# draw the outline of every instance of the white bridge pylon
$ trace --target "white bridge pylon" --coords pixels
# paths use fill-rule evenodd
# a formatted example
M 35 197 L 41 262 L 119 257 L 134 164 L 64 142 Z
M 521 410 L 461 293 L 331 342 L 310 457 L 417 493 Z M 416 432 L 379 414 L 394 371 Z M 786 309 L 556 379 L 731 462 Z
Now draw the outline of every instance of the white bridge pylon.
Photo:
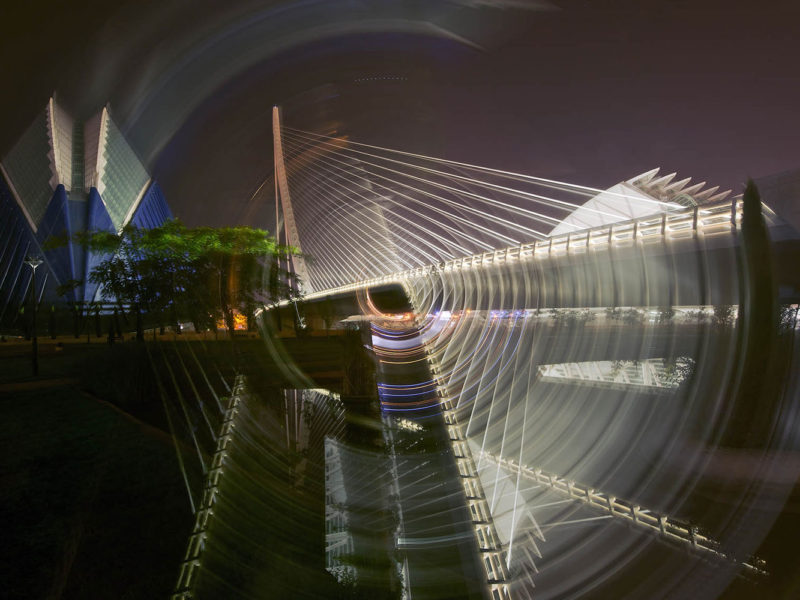
M 281 130 L 281 120 L 279 107 L 273 106 L 273 136 L 274 170 L 276 182 L 276 217 L 278 210 L 278 202 L 282 211 L 287 244 L 295 248 L 296 252 L 289 259 L 295 273 L 300 280 L 300 290 L 306 293 L 313 292 L 310 279 L 303 256 L 297 226 L 291 201 L 285 163 Z M 279 225 L 276 219 L 276 236 L 280 235 L 278 229 Z

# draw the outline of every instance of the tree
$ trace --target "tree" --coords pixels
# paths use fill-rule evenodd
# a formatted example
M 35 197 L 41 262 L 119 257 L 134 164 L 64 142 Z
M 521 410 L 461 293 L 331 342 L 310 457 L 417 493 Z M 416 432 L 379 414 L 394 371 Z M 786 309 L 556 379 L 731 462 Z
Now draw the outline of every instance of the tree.
M 65 282 L 56 288 L 56 294 L 60 297 L 64 297 L 67 301 L 72 316 L 74 337 L 79 338 L 82 325 L 81 320 L 83 312 L 82 303 L 74 300 L 74 290 L 82 284 L 82 280 L 70 279 Z
M 675 315 L 675 309 L 671 306 L 663 306 L 658 308 L 657 321 L 660 324 L 667 324 L 671 323 Z
M 685 356 L 680 356 L 673 359 L 665 360 L 664 365 L 664 378 L 667 383 L 676 386 L 689 379 L 694 371 L 696 362 L 691 357 Z
M 729 305 L 715 305 L 713 308 L 713 319 L 715 324 L 722 328 L 726 328 L 733 325 L 735 318 L 735 314 L 733 306 Z
M 221 317 L 233 332 L 235 311 L 251 316 L 256 306 L 298 296 L 296 279 L 276 266 L 278 258 L 287 256 L 294 249 L 279 244 L 264 230 L 245 227 L 213 228 L 209 227 L 187 228 L 179 220 L 171 220 L 154 229 L 141 229 L 129 224 L 118 234 L 103 231 L 78 234 L 75 239 L 85 247 L 106 257 L 91 271 L 89 279 L 100 286 L 100 292 L 104 299 L 113 299 L 129 307 L 135 314 L 138 341 L 143 339 L 143 313 L 149 313 L 176 323 L 182 319 L 190 320 L 201 328 L 214 325 Z
M 134 226 L 127 226 L 118 234 L 106 231 L 82 232 L 76 235 L 76 241 L 88 249 L 105 257 L 100 263 L 93 268 L 89 276 L 90 281 L 100 286 L 101 296 L 106 300 L 115 300 L 120 303 L 129 305 L 136 315 L 137 341 L 143 341 L 142 313 L 147 310 L 152 310 L 157 302 L 158 291 L 163 277 L 163 271 L 158 268 L 160 261 L 145 249 L 143 242 L 143 231 Z
M 770 376 L 770 368 L 784 358 L 777 350 L 779 319 L 776 282 L 773 275 L 772 256 L 769 234 L 763 215 L 761 199 L 758 189 L 752 180 L 748 180 L 743 195 L 742 221 L 741 228 L 743 275 L 743 285 L 740 291 L 739 320 L 739 346 L 741 350 L 740 367 L 741 378 L 735 398 L 729 436 L 724 442 L 739 447 L 754 447 L 769 439 L 773 416 L 780 400 L 781 394 L 775 386 L 776 378 Z
M 623 322 L 628 325 L 639 325 L 643 323 L 644 319 L 644 313 L 636 308 L 630 308 L 622 314 L 622 318 Z
M 779 330 L 782 335 L 794 332 L 797 326 L 800 309 L 800 305 L 782 305 L 780 309 L 780 317 Z

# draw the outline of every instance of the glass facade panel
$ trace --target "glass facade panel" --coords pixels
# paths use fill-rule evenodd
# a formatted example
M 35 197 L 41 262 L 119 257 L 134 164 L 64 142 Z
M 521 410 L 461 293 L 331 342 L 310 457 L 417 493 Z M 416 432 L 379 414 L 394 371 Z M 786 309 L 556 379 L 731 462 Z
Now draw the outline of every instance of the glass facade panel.
M 124 220 L 150 179 L 142 164 L 113 121 L 107 118 L 106 139 L 102 140 L 104 149 L 105 166 L 101 175 L 101 195 L 106 206 L 115 228 L 120 229 L 124 224 Z
M 37 228 L 45 212 L 54 192 L 49 182 L 53 175 L 49 158 L 50 146 L 48 137 L 47 116 L 46 112 L 42 110 L 2 163 L 8 174 L 12 184 L 34 224 Z

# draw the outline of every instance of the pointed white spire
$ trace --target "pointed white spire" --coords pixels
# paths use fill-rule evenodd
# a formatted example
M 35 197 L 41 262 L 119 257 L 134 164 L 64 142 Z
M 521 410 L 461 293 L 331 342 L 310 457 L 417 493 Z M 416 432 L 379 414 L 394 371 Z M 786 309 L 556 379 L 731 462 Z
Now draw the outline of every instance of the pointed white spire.
M 74 121 L 56 101 L 54 96 L 49 99 L 47 110 L 47 125 L 50 148 L 48 154 L 51 164 L 52 176 L 50 180 L 50 185 L 54 189 L 60 184 L 64 185 L 67 191 L 71 191 L 72 181 L 72 131 Z

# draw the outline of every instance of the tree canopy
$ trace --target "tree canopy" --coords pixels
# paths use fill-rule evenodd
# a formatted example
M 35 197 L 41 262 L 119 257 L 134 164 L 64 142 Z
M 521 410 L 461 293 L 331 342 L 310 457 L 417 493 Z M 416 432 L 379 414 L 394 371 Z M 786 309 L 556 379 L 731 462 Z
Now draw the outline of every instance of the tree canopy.
M 117 234 L 106 231 L 83 232 L 75 236 L 76 242 L 104 258 L 90 270 L 89 281 L 99 285 L 104 300 L 113 299 L 128 305 L 139 315 L 144 312 L 158 314 L 168 321 L 190 320 L 200 327 L 213 327 L 221 317 L 232 330 L 234 311 L 250 316 L 256 306 L 298 296 L 297 279 L 279 266 L 295 249 L 280 244 L 265 230 L 246 227 L 213 228 L 209 227 L 188 228 L 178 220 L 171 220 L 156 228 L 143 229 L 130 225 Z

